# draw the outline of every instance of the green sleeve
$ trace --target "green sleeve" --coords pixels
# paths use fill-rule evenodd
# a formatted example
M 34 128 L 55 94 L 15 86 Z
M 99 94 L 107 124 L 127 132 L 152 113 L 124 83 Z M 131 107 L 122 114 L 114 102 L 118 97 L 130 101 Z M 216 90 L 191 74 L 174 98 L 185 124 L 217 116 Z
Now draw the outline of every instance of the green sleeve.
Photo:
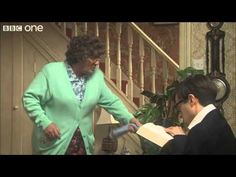
M 45 75 L 41 70 L 34 79 L 26 90 L 23 96 L 22 101 L 23 101 L 23 105 L 28 115 L 35 123 L 38 127 L 46 128 L 52 121 L 48 119 L 48 118 L 45 114 L 45 110 L 44 112 L 43 107 L 50 99 L 50 93 L 48 87 L 48 81 Z
M 130 123 L 128 122 L 134 117 L 127 109 L 123 103 L 119 98 L 119 97 L 114 94 L 107 86 L 104 80 L 104 78 L 102 84 L 103 84 L 102 89 L 102 91 L 99 102 L 98 104 L 102 107 L 108 112 L 113 115 L 114 118 L 118 121 L 124 124 Z

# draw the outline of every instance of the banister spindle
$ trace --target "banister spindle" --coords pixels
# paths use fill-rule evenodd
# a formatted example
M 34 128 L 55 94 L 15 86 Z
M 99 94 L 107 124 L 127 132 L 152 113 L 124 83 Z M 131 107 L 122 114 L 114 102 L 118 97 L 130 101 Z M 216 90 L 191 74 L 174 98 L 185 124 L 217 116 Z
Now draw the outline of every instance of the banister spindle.
M 87 34 L 88 30 L 88 25 L 86 21 L 84 24 L 84 33 Z
M 111 71 L 110 62 L 110 41 L 109 36 L 110 38 L 109 33 L 109 24 L 107 21 L 106 26 L 106 51 L 105 66 L 105 74 L 108 78 L 109 80 L 110 78 L 110 69 Z
M 152 80 L 151 85 L 152 83 L 151 87 L 151 91 L 154 93 L 156 93 L 156 85 L 155 80 L 156 82 L 156 75 L 155 77 L 156 73 L 156 53 L 154 49 L 152 47 L 151 49 L 151 82 Z
M 128 38 L 129 54 L 129 60 L 128 65 L 129 65 L 128 69 L 129 67 L 128 74 L 129 78 L 128 83 L 128 97 L 132 102 L 133 100 L 133 84 L 132 71 L 133 73 L 132 68 L 132 55 L 133 39 L 133 32 L 130 26 L 128 26 Z
M 98 38 L 99 36 L 99 25 L 97 21 L 95 24 L 95 33 Z
M 144 43 L 142 37 L 139 37 L 139 48 L 140 64 L 140 92 L 144 91 Z M 144 103 L 144 97 L 141 93 L 140 95 L 140 105 L 141 107 Z
M 122 25 L 121 23 L 117 23 L 116 26 L 116 30 L 118 38 L 117 39 L 117 62 L 116 77 L 116 84 L 119 90 L 120 89 L 121 91 L 121 78 L 122 80 L 121 75 L 121 46 L 120 48 L 121 42 L 121 29 Z

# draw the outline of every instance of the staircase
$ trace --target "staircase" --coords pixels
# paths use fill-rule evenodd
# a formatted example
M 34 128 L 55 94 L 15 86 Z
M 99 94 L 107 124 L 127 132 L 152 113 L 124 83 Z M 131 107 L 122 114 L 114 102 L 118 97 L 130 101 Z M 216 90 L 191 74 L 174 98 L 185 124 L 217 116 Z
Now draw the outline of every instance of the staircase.
M 146 34 L 134 23 L 102 23 L 92 22 L 70 23 L 57 23 L 59 22 L 53 24 L 68 40 L 74 36 L 81 34 L 94 34 L 102 39 L 106 45 L 106 54 L 103 61 L 100 63 L 99 67 L 104 73 L 107 84 L 112 90 L 116 94 L 120 97 L 130 112 L 135 112 L 141 105 L 145 104 L 145 100 L 144 96 L 140 94 L 143 90 L 149 90 L 155 93 L 162 92 L 167 85 L 174 80 L 176 71 L 180 66 L 168 55 Z M 138 137 L 133 134 L 129 134 L 123 138 L 125 142 L 127 141 L 134 146 L 140 146 Z M 95 122 L 101 117 L 109 116 L 102 113 L 104 112 L 100 110 L 100 114 Z M 141 153 L 140 148 L 134 147 L 137 154 Z
M 137 100 L 136 105 L 138 107 L 144 104 L 144 97 L 139 93 L 145 89 L 155 92 L 161 92 L 175 77 L 174 73 L 179 66 L 175 61 L 175 60 L 170 57 L 148 36 L 134 23 L 108 23 L 86 22 L 81 23 L 55 23 L 65 34 L 69 38 L 75 35 L 81 34 L 81 33 L 97 35 L 106 43 L 106 55 L 103 62 L 99 64 L 101 69 L 104 72 L 107 78 L 112 80 L 121 91 L 132 101 Z M 149 77 L 149 80 L 145 80 Z

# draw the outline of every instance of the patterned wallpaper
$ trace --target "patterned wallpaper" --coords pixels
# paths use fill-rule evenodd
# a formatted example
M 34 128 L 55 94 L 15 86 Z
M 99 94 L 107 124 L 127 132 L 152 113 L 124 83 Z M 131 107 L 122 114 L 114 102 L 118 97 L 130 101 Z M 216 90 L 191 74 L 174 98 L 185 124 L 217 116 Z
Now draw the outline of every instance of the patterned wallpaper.
M 231 92 L 228 99 L 225 102 L 223 106 L 225 112 L 225 116 L 230 125 L 233 130 L 235 135 L 236 135 L 236 23 L 224 23 L 221 29 L 221 30 L 225 31 L 225 69 L 226 77 L 229 82 L 231 86 Z M 191 54 L 191 58 L 197 59 L 206 58 L 205 52 L 206 48 L 206 44 L 205 35 L 209 30 L 206 25 L 206 23 L 192 23 L 192 31 Z

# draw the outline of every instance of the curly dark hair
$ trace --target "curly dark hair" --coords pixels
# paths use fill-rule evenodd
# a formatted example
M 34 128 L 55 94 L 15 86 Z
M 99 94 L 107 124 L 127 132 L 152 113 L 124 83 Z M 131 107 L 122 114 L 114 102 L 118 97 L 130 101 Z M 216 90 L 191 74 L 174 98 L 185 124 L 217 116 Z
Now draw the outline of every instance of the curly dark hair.
M 66 56 L 66 60 L 70 65 L 78 63 L 80 61 L 86 60 L 86 59 L 90 58 L 94 59 L 99 58 L 105 53 L 105 49 L 104 44 L 98 37 L 89 35 L 80 35 L 82 36 L 77 36 L 72 38 L 70 42 L 67 50 L 65 54 Z
M 187 100 L 189 94 L 193 94 L 194 96 L 198 98 L 201 105 L 205 106 L 209 104 L 214 104 L 217 93 L 217 89 L 216 85 L 212 82 L 208 76 L 197 74 L 198 75 L 190 76 L 178 84 L 176 88 L 176 94 L 181 98 L 185 100 Z

